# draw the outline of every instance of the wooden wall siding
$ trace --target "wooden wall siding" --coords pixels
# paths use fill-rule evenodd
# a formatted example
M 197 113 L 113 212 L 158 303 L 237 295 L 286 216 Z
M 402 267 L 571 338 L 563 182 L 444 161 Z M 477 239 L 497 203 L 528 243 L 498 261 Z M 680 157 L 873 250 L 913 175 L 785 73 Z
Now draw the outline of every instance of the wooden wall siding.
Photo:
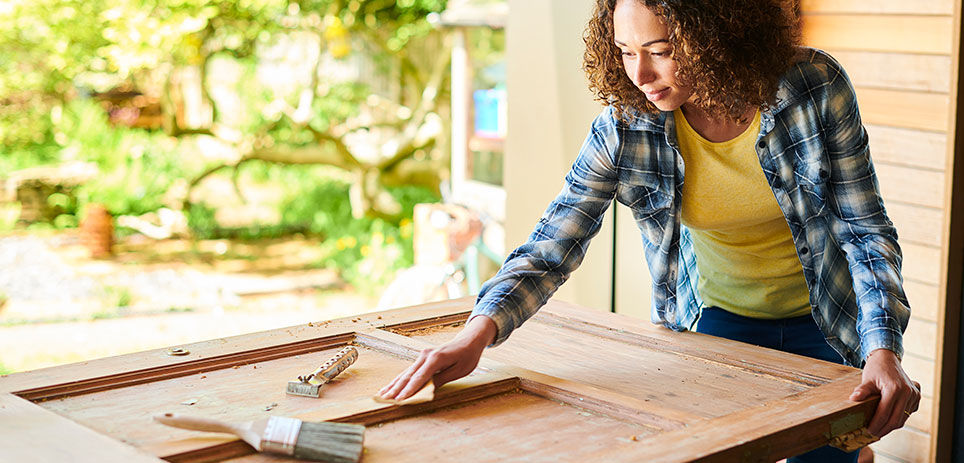
M 936 350 L 936 346 L 933 340 L 936 339 L 936 323 L 916 318 L 912 318 L 907 331 L 915 334 L 912 336 L 907 336 L 904 343 L 905 353 L 910 354 L 924 358 L 934 358 Z
M 899 54 L 855 51 L 837 51 L 833 55 L 844 67 L 853 80 L 860 81 L 868 88 L 896 88 L 911 91 L 923 91 L 946 92 L 949 87 L 951 59 L 947 55 Z
M 895 202 L 916 206 L 923 206 L 929 208 L 942 208 L 943 202 L 944 172 L 938 171 L 904 167 L 878 161 L 875 166 L 881 192 L 884 198 L 893 198 Z
M 939 283 L 940 274 L 939 266 L 932 265 L 940 258 L 939 254 L 940 250 L 932 247 L 916 245 L 911 243 L 903 243 L 901 246 L 903 253 L 902 274 L 906 280 L 935 285 Z
M 885 205 L 889 216 L 900 232 L 899 239 L 901 243 L 907 242 L 932 246 L 940 246 L 941 231 L 943 211 L 938 208 L 930 208 L 895 202 L 889 202 Z
M 912 308 L 912 318 L 904 340 L 905 353 L 903 364 L 909 375 L 921 383 L 924 396 L 919 412 L 909 419 L 907 425 L 874 445 L 880 463 L 912 463 L 928 461 L 934 404 L 936 341 L 941 328 L 937 325 L 940 296 L 942 232 L 946 208 L 944 201 L 948 125 L 954 110 L 949 96 L 952 68 L 954 0 L 801 0 L 803 43 L 829 51 L 845 68 L 855 86 L 883 196 L 890 216 L 898 230 L 904 256 L 903 267 L 904 287 Z
M 924 168 L 943 171 L 945 167 L 947 144 L 947 136 L 943 131 L 937 132 L 932 132 L 864 123 L 869 136 L 872 155 L 875 162 L 885 162 L 890 164 Z
M 937 321 L 937 310 L 939 295 L 937 286 L 925 284 L 913 281 L 904 281 L 904 289 L 906 294 L 912 308 L 912 317 L 928 321 Z
M 945 131 L 949 117 L 949 98 L 947 93 L 915 92 L 861 87 L 857 87 L 857 97 L 860 104 L 860 110 L 863 121 L 868 124 L 872 124 L 901 127 L 930 131 Z
M 908 375 L 918 381 L 921 385 L 921 393 L 926 397 L 933 397 L 934 385 L 933 375 L 934 371 L 934 362 L 926 359 L 923 359 L 911 353 L 905 353 L 902 364 Z
M 866 13 L 889 14 L 927 15 L 936 14 L 951 15 L 953 8 L 953 0 L 875 0 L 871 1 L 865 0 L 801 0 L 801 7 L 804 12 L 837 13 Z
M 933 400 L 925 397 L 921 399 L 918 413 L 913 414 L 907 421 L 907 426 L 929 433 L 931 432 L 932 422 L 929 418 L 932 414 Z
M 885 439 L 872 447 L 878 452 L 894 456 L 905 455 L 911 457 L 905 461 L 925 461 L 929 451 L 929 434 L 917 430 L 905 428 L 895 431 Z M 904 461 L 903 459 L 893 460 L 894 461 Z
M 807 43 L 822 49 L 829 49 L 884 52 L 889 53 L 911 53 L 949 55 L 951 47 L 952 20 L 950 15 L 921 16 L 901 15 L 828 14 L 804 14 L 803 28 Z

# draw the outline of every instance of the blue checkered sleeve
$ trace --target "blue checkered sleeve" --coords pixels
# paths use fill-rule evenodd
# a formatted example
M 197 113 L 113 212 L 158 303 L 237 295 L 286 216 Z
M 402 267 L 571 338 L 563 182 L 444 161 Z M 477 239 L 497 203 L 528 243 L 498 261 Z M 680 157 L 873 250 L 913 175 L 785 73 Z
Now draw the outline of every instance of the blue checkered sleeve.
M 853 87 L 841 67 L 829 67 L 826 83 L 828 97 L 822 100 L 825 120 L 826 148 L 830 165 L 828 186 L 831 192 L 828 199 L 832 212 L 829 225 L 831 235 L 846 256 L 852 278 L 852 287 L 858 307 L 856 325 L 863 358 L 876 348 L 890 349 L 902 357 L 902 327 L 906 327 L 910 315 L 909 306 L 902 289 L 902 280 L 900 271 L 901 253 L 895 228 L 886 215 L 869 150 L 867 134 L 862 124 Z M 841 293 L 852 288 L 825 288 L 829 291 Z
M 579 265 L 585 256 L 590 239 L 599 231 L 604 214 L 613 199 L 616 186 L 616 170 L 613 160 L 613 154 L 618 144 L 618 137 L 611 117 L 600 115 L 593 124 L 592 129 L 566 177 L 562 190 L 550 204 L 525 242 L 510 254 L 497 274 L 482 286 L 472 316 L 483 315 L 490 317 L 496 324 L 498 331 L 494 345 L 503 342 L 510 333 L 536 312 Z

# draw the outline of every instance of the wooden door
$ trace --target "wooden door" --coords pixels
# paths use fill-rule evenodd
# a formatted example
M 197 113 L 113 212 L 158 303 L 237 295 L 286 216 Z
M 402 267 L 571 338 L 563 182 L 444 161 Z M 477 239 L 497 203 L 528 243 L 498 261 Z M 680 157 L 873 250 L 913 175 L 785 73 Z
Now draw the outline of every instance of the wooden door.
M 846 399 L 860 379 L 860 370 L 694 333 L 677 333 L 628 317 L 552 301 L 501 346 L 487 350 L 473 374 L 439 389 L 432 402 L 399 406 L 374 402 L 370 396 L 413 360 L 421 349 L 453 338 L 471 309 L 472 300 L 462 299 L 228 338 L 122 356 L 0 377 L 0 448 L 15 461 L 62 461 L 67 454 L 72 461 L 282 461 L 259 454 L 234 437 L 173 429 L 151 422 L 152 415 L 167 412 L 203 415 L 230 421 L 246 421 L 273 415 L 366 424 L 364 461 L 509 461 L 522 458 L 532 461 L 772 461 L 832 442 L 843 443 L 859 438 L 877 400 L 855 403 Z M 349 343 L 361 352 L 356 363 L 325 387 L 320 398 L 289 396 L 284 392 L 287 381 L 314 368 Z

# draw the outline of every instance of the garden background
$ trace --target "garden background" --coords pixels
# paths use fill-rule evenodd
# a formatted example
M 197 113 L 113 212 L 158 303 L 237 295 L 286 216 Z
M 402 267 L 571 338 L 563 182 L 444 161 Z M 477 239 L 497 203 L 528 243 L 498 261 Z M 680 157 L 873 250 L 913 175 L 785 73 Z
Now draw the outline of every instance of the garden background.
M 387 284 L 413 262 L 413 205 L 440 201 L 449 173 L 449 71 L 451 36 L 437 23 L 446 0 L 229 0 L 18 1 L 0 3 L 0 251 L 0 374 L 338 317 L 375 309 Z M 113 227 L 113 253 L 99 257 L 90 245 L 95 213 L 108 211 Z M 473 32 L 472 53 L 483 67 L 500 38 L 484 30 Z

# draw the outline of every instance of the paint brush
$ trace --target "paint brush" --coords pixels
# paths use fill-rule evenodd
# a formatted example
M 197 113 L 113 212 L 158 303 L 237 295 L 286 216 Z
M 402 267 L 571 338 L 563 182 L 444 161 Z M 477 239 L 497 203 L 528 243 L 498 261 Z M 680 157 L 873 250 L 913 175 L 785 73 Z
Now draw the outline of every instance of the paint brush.
M 154 415 L 154 420 L 169 426 L 191 430 L 234 434 L 260 452 L 280 454 L 302 459 L 332 463 L 354 463 L 359 461 L 362 453 L 365 427 L 357 424 L 322 422 L 304 422 L 298 419 L 274 416 L 251 422 L 229 423 L 207 418 L 167 413 L 160 415 Z

